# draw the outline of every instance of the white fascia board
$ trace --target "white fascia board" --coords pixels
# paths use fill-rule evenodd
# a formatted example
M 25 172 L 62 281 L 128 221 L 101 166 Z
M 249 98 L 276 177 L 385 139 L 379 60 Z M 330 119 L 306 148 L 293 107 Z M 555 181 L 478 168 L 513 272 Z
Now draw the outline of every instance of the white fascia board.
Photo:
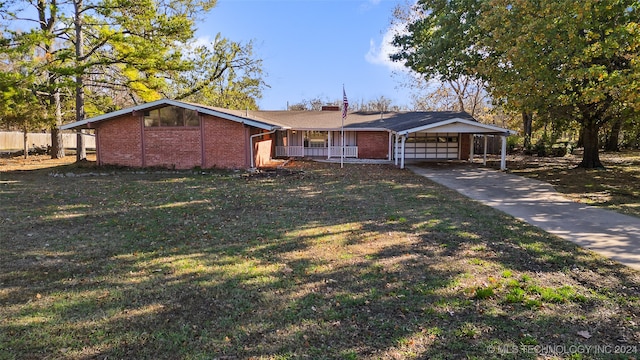
M 352 131 L 373 131 L 386 132 L 390 132 L 392 131 L 386 128 L 353 128 L 345 127 L 345 130 Z
M 258 128 L 266 130 L 276 130 L 282 127 L 264 122 L 253 120 L 246 118 L 218 111 L 210 109 L 198 107 L 193 108 L 200 113 L 206 114 L 218 117 L 223 119 L 241 123 L 247 125 Z
M 116 111 L 90 118 L 85 120 L 64 125 L 59 128 L 63 130 L 71 129 L 81 127 L 93 123 L 111 119 L 139 111 L 143 111 L 161 106 L 175 106 L 222 118 L 228 120 L 267 130 L 271 130 L 279 128 L 278 126 L 249 119 L 206 108 L 191 104 L 173 100 L 165 99 L 155 101 Z
M 396 134 L 403 136 L 412 133 L 429 130 L 445 127 L 445 130 L 447 126 L 457 123 L 463 124 L 463 125 L 478 129 L 477 131 L 472 131 L 468 129 L 464 132 L 475 133 L 499 133 L 511 135 L 517 133 L 508 129 L 501 128 L 496 126 L 484 124 L 481 123 L 460 118 L 455 118 L 443 121 L 418 127 L 400 131 L 397 131 Z M 459 132 L 452 129 L 447 132 Z
M 147 109 L 157 107 L 161 105 L 171 105 L 178 106 L 186 108 L 194 108 L 188 104 L 166 99 L 162 99 L 156 101 L 135 106 L 119 110 L 112 112 L 76 122 L 60 126 L 60 130 L 65 130 L 80 127 L 88 124 L 102 121 L 107 120 L 132 113 L 138 111 L 143 111 Z
M 286 130 L 305 131 L 341 131 L 343 127 L 331 128 L 327 128 L 307 127 L 283 127 L 282 129 Z M 390 130 L 385 128 L 351 128 L 345 126 L 344 129 L 346 131 L 379 131 L 390 132 Z

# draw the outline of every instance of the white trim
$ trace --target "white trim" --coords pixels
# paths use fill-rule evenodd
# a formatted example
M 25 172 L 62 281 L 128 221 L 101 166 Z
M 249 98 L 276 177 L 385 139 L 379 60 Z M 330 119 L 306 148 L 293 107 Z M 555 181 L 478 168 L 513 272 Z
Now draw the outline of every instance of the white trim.
M 388 161 L 391 161 L 392 159 L 392 153 L 393 139 L 392 134 L 389 130 L 388 136 L 389 134 L 388 143 Z
M 492 133 L 507 134 L 512 135 L 517 133 L 513 131 L 508 129 L 501 128 L 496 126 L 484 124 L 478 122 L 460 118 L 454 118 L 452 119 L 446 120 L 405 130 L 400 131 L 396 132 L 400 135 L 406 135 L 410 133 L 419 132 L 421 131 L 432 130 L 436 128 L 456 123 L 461 123 L 478 129 L 478 131 L 469 131 L 475 133 Z M 434 132 L 458 132 L 460 131 L 440 131 Z
M 402 136 L 401 145 L 401 151 L 400 168 L 403 169 L 404 169 L 405 165 L 405 150 L 406 136 Z
M 328 131 L 327 147 L 328 147 L 327 159 L 329 159 L 331 158 L 331 154 L 332 142 L 331 144 L 332 139 L 331 135 L 332 131 Z
M 395 134 L 395 138 L 394 155 L 394 163 L 397 167 L 398 164 L 399 158 L 399 138 L 398 134 Z
M 294 127 L 289 126 L 283 127 L 278 130 L 285 130 L 290 129 L 288 130 L 305 131 L 319 131 L 323 132 L 330 131 L 337 131 L 337 132 L 341 131 L 341 127 L 334 128 L 302 127 Z M 345 132 L 354 131 L 380 131 L 389 132 L 390 130 L 386 128 L 363 128 L 349 127 L 348 125 L 344 127 Z

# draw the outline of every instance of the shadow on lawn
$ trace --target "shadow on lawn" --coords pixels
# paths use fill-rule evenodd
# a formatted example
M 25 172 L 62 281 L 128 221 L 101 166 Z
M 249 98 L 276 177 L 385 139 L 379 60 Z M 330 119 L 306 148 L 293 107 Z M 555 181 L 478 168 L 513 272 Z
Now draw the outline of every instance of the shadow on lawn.
M 590 342 L 611 344 L 615 339 L 638 340 L 638 328 L 624 322 L 638 310 L 638 274 L 596 257 L 485 207 L 467 201 L 456 194 L 409 173 L 382 166 L 351 166 L 343 172 L 334 166 L 319 165 L 314 169 L 285 178 L 253 179 L 238 173 L 210 172 L 203 174 L 135 174 L 126 172 L 106 177 L 58 178 L 34 177 L 29 182 L 8 174 L 12 181 L 1 185 L 0 194 L 9 205 L 1 210 L 0 244 L 2 248 L 0 271 L 0 357 L 117 358 L 265 358 L 451 358 L 472 357 L 535 358 L 538 353 L 496 353 L 500 346 L 531 344 L 584 344 L 587 340 L 577 337 L 575 332 L 588 329 L 596 336 Z M 588 298 L 585 302 L 544 303 L 536 309 L 498 297 L 478 298 L 474 290 L 500 282 L 495 291 L 507 291 L 507 281 L 526 275 L 542 286 L 560 282 L 571 285 Z M 635 297 L 624 304 L 621 297 Z

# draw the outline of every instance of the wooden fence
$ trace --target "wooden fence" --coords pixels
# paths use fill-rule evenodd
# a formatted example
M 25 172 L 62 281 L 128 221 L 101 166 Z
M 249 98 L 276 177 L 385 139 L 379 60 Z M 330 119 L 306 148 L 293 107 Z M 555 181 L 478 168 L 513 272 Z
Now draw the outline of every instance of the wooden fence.
M 23 144 L 24 136 L 22 132 L 0 132 L 0 151 L 5 151 L 22 150 L 24 146 Z M 28 133 L 28 145 L 30 148 L 37 147 L 44 147 L 51 146 L 51 133 Z M 76 133 L 63 133 L 63 147 L 67 149 L 76 149 Z M 95 149 L 95 138 L 93 135 L 85 134 L 84 139 L 85 147 L 88 149 Z
M 501 136 L 487 135 L 487 154 L 500 154 L 501 152 L 502 140 Z M 474 136 L 474 154 L 484 154 L 484 138 L 481 134 L 480 136 Z

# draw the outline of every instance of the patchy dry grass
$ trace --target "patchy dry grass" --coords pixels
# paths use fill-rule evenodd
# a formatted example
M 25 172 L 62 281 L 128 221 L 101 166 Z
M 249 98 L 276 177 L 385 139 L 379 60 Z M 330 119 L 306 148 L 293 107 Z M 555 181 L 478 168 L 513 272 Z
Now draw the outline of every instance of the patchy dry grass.
M 605 170 L 577 168 L 581 160 L 580 156 L 573 155 L 557 158 L 550 157 L 542 158 L 527 156 L 513 156 L 509 158 L 508 168 L 512 173 L 537 179 L 552 184 L 558 191 L 575 200 L 595 206 L 606 208 L 630 215 L 640 217 L 640 164 L 640 151 L 627 151 L 618 153 L 601 153 L 601 159 L 606 168 Z
M 241 172 L 140 172 L 117 169 L 95 169 L 70 165 L 22 172 L 2 171 L 0 182 L 0 359 L 125 359 L 236 359 L 379 359 L 437 359 L 636 358 L 640 336 L 640 274 L 467 199 L 424 178 L 385 165 L 348 165 L 342 170 L 337 165 L 304 163 L 272 176 L 249 176 Z M 52 172 L 77 176 L 52 177 Z

